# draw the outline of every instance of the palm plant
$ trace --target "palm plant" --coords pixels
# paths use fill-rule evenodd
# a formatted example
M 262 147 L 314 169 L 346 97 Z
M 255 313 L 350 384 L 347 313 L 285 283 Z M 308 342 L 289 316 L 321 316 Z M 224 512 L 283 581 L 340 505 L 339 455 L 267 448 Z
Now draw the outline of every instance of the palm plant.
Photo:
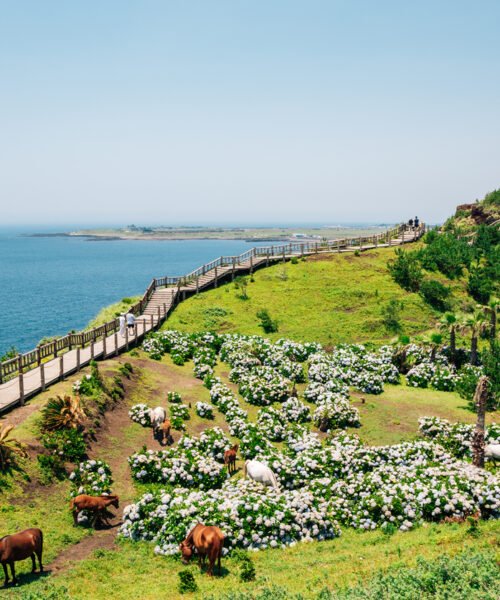
M 59 396 L 54 398 L 50 398 L 42 411 L 42 428 L 46 431 L 53 431 L 63 429 L 79 428 L 83 424 L 85 417 L 85 413 L 81 404 L 80 396 L 73 397 L 67 395 L 63 397 Z
M 485 331 L 486 325 L 484 318 L 484 314 L 478 312 L 465 318 L 465 320 L 458 326 L 462 332 L 469 332 L 471 336 L 470 364 L 474 365 L 478 365 L 478 338 L 481 333 Z
M 498 298 L 494 298 L 485 306 L 481 307 L 488 318 L 489 316 L 489 332 L 490 340 L 494 341 L 496 339 L 497 323 L 497 318 L 498 312 L 500 305 L 500 301 Z
M 452 313 L 446 313 L 442 319 L 440 323 L 440 329 L 444 331 L 448 334 L 450 343 L 450 354 L 452 361 L 456 355 L 456 341 L 457 319 L 456 315 Z
M 12 464 L 15 455 L 22 456 L 26 456 L 26 452 L 23 445 L 19 441 L 14 438 L 10 437 L 10 433 L 14 429 L 14 425 L 4 425 L 0 424 L 0 471 L 3 472 L 7 471 Z

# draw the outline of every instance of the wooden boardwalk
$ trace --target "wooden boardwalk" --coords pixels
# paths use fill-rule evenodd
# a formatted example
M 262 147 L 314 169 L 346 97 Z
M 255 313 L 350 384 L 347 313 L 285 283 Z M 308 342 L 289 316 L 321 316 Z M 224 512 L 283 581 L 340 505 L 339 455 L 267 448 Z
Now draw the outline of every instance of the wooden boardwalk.
M 414 242 L 426 231 L 424 225 L 416 229 L 408 230 L 404 225 L 375 236 L 320 242 L 293 243 L 284 245 L 254 248 L 239 256 L 221 257 L 182 277 L 164 277 L 154 279 L 139 302 L 131 308 L 136 317 L 136 321 L 133 333 L 121 335 L 118 330 L 118 319 L 89 331 L 65 336 L 0 364 L 0 413 L 24 403 L 26 399 L 89 364 L 91 360 L 100 360 L 117 355 L 140 343 L 147 333 L 159 327 L 178 303 L 191 295 L 233 279 L 237 276 L 277 262 L 286 261 L 294 257 L 326 253 L 362 251 Z

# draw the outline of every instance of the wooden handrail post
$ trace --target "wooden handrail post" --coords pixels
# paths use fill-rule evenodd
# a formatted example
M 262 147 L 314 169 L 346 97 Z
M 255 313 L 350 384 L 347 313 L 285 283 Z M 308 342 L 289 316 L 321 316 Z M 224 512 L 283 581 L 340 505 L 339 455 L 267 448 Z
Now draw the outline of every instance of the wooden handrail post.
M 42 363 L 40 366 L 40 377 L 41 391 L 44 392 L 45 390 L 45 364 Z
M 129 348 L 129 339 L 128 328 L 128 324 L 126 324 L 125 329 L 125 347 L 127 351 Z
M 196 294 L 200 293 L 199 292 L 199 275 L 197 275 L 196 278 Z
M 40 366 L 41 364 L 41 357 L 40 348 L 41 347 L 37 346 L 36 351 L 36 355 L 37 365 Z M 1 378 L 0 376 L 0 380 L 1 382 Z
M 18 379 L 19 383 L 19 395 L 20 405 L 23 406 L 24 404 L 25 397 L 24 384 L 24 377 L 22 371 L 20 371 Z
M 57 340 L 56 339 L 53 343 L 54 349 L 53 354 L 56 359 L 58 355 L 57 343 Z
M 59 379 L 62 381 L 64 378 L 64 358 L 62 355 L 59 359 Z
M 269 248 L 267 248 L 266 255 L 266 266 L 270 265 L 269 264 Z
M 154 325 L 154 321 L 153 314 L 150 314 L 150 319 L 151 329 L 153 329 Z
M 158 320 L 157 324 L 158 326 L 160 325 L 161 315 L 160 305 L 158 305 L 157 310 L 157 314 Z
M 282 258 L 283 264 L 286 260 L 285 255 L 285 246 L 283 246 Z
M 217 266 L 215 266 L 214 269 L 215 273 L 214 286 L 216 289 L 217 287 L 218 271 Z
M 337 242 L 337 253 L 340 253 L 340 239 L 338 239 Z
M 114 336 L 115 350 L 115 355 L 117 356 L 119 351 L 118 346 L 118 334 L 115 330 Z
M 231 280 L 234 281 L 235 273 L 235 267 L 236 259 L 233 255 L 232 261 L 232 265 Z
M 22 374 L 22 356 L 19 352 L 17 359 L 17 363 L 18 373 L 21 374 Z
M 107 346 L 107 341 L 106 332 L 103 337 L 103 359 L 106 358 L 107 351 L 106 344 Z
M 251 275 L 253 272 L 253 258 L 251 254 L 250 256 L 250 269 L 249 271 Z
M 94 332 L 93 330 L 92 335 L 90 342 L 90 352 L 91 360 L 95 359 L 94 358 Z
M 79 371 L 80 371 L 81 366 L 81 362 L 80 353 L 81 351 L 79 347 L 77 347 L 76 352 L 76 370 Z

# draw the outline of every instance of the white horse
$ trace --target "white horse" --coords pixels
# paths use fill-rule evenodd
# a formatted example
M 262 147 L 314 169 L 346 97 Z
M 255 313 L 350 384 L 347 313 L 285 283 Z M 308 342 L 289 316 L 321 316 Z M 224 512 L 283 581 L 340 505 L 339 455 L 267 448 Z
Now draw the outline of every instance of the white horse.
M 246 460 L 244 466 L 244 477 L 248 476 L 252 480 L 262 483 L 263 485 L 270 486 L 277 490 L 279 489 L 277 479 L 272 470 L 266 465 L 256 460 Z
M 158 407 L 149 410 L 149 415 L 150 419 L 153 429 L 153 436 L 155 436 L 166 419 L 166 412 L 164 408 L 158 406 Z
M 500 443 L 495 443 L 497 444 L 489 444 L 485 445 L 484 450 L 484 455 L 486 459 L 495 461 L 495 462 L 500 460 Z

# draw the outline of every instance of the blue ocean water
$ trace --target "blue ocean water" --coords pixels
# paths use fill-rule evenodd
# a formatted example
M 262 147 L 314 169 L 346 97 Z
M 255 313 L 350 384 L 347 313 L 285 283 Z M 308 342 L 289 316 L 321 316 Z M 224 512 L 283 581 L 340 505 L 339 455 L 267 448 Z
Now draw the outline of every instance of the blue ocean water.
M 53 237 L 28 237 L 15 230 L 0 229 L 0 356 L 12 346 L 23 352 L 31 349 L 45 336 L 63 335 L 73 329 L 80 330 L 105 306 L 127 296 L 142 294 L 153 277 L 182 275 L 219 256 L 240 254 L 254 245 L 241 241 L 219 240 L 173 241 L 87 241 L 83 238 Z

